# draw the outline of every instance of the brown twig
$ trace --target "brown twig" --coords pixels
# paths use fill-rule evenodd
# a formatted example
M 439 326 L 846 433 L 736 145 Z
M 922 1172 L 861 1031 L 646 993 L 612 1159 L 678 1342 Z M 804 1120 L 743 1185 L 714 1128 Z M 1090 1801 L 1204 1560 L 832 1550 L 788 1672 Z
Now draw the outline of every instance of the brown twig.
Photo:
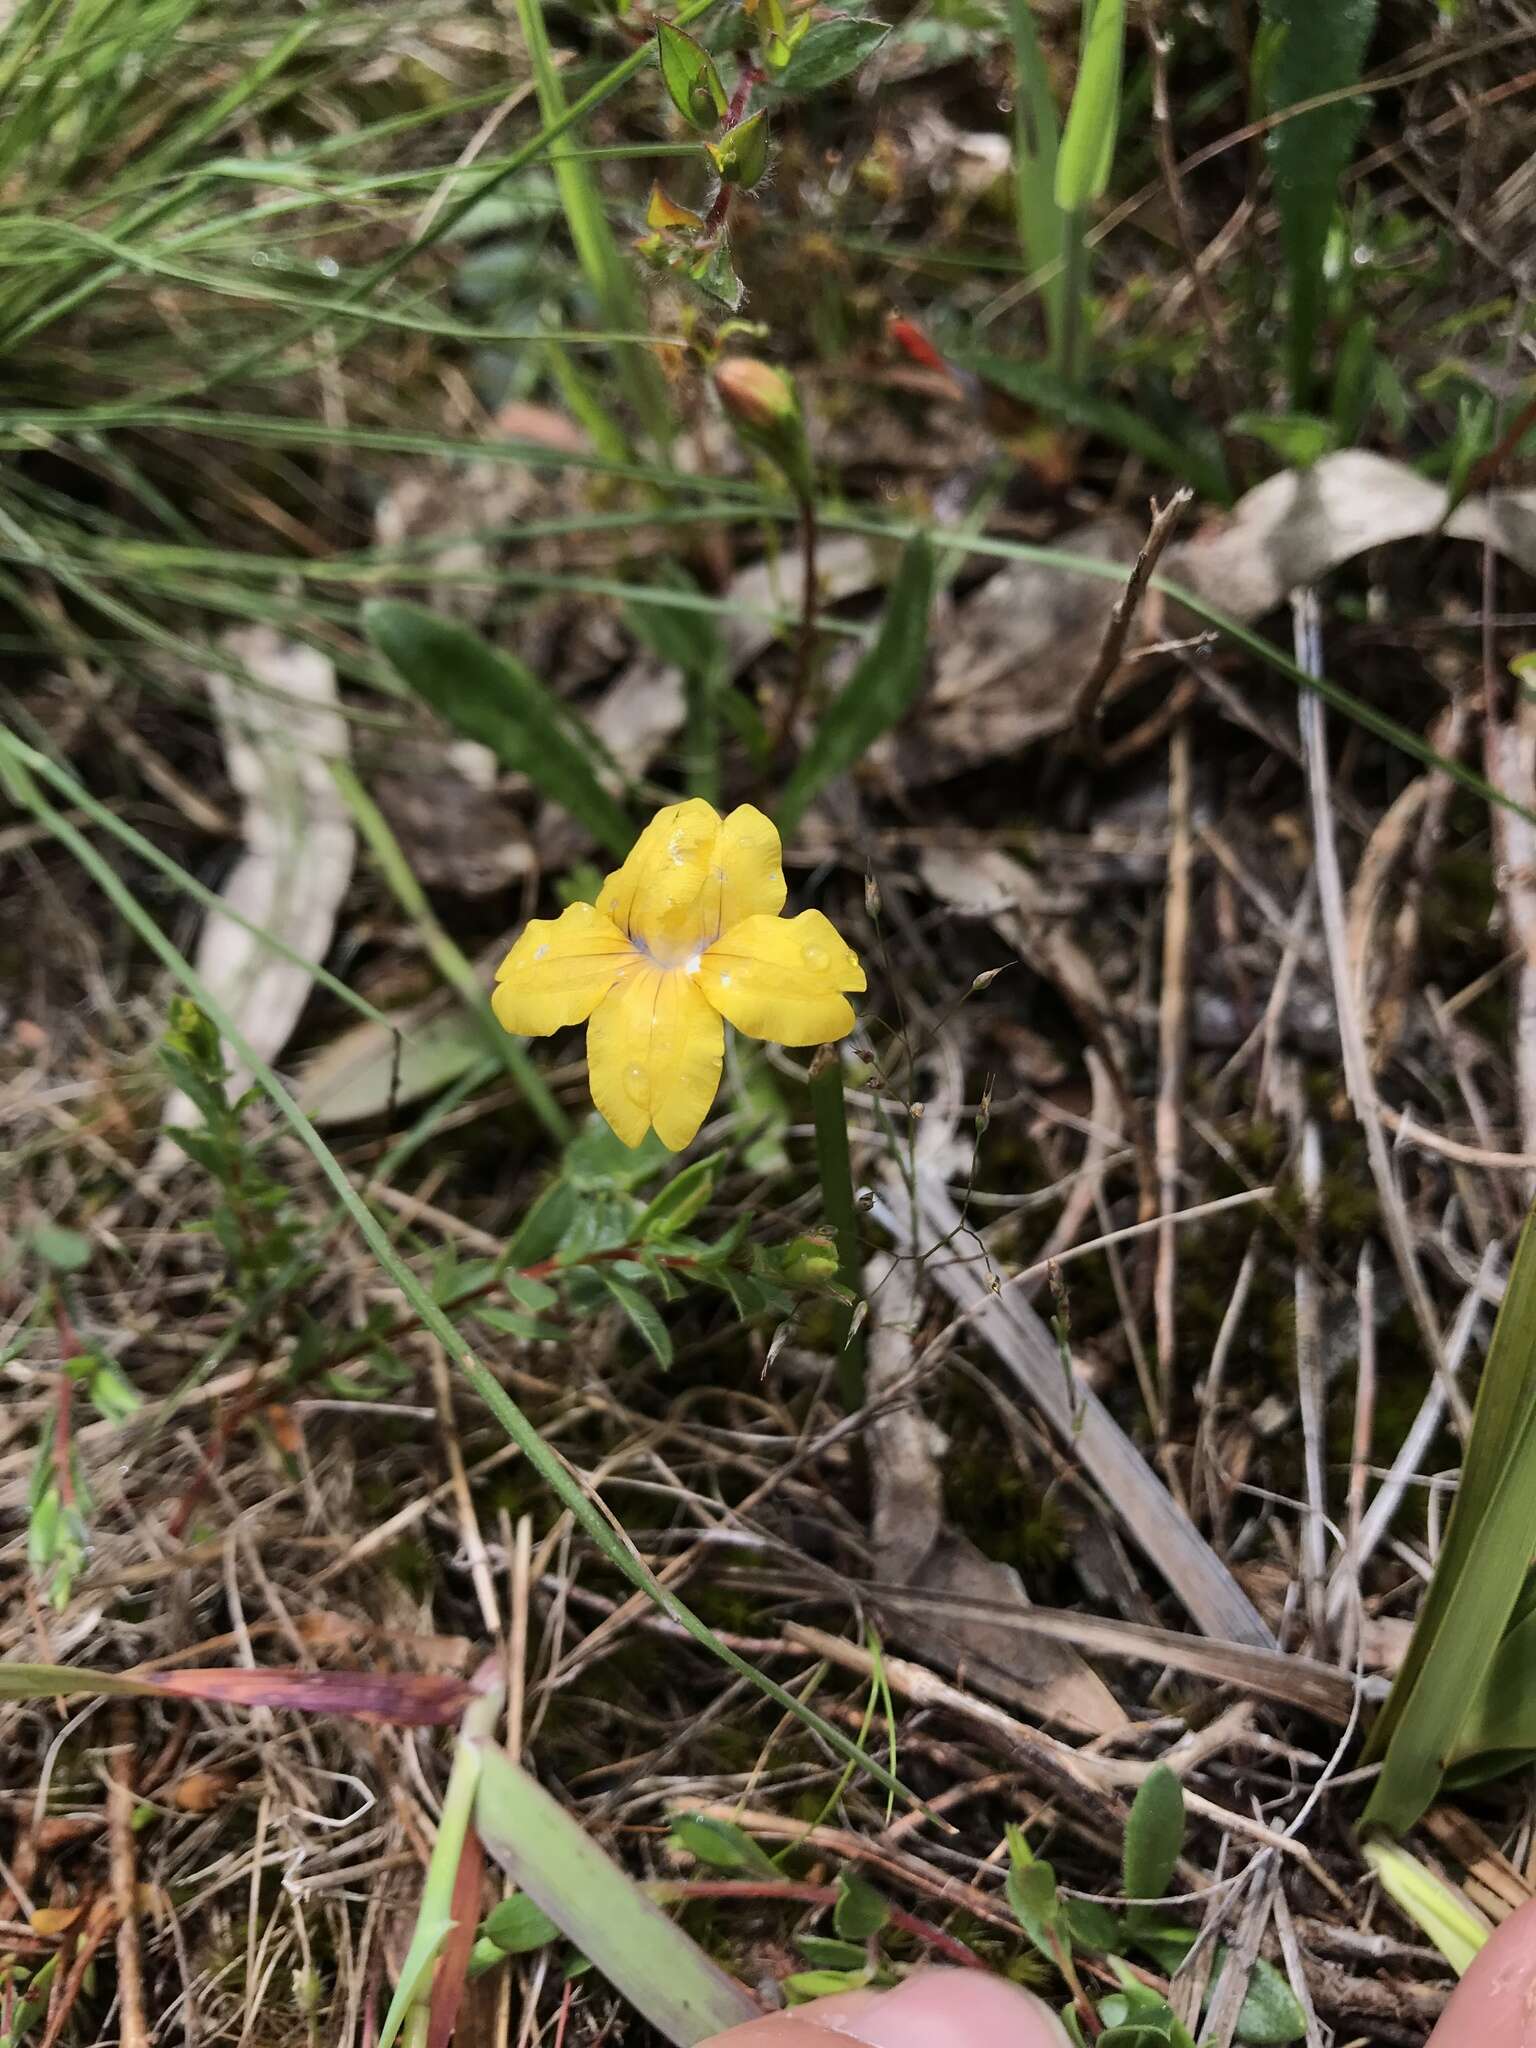
M 109 1829 L 111 1894 L 118 1921 L 116 1940 L 120 2048 L 148 2048 L 151 2038 L 145 2017 L 143 1973 L 138 1914 L 136 1840 L 134 1825 L 135 1796 L 133 1782 L 137 1735 L 136 1710 L 131 1700 L 119 1700 L 113 1718 L 114 1746 L 111 1753 L 107 1803 Z
M 1129 631 L 1162 552 L 1194 492 L 1182 485 L 1162 507 L 1152 504 L 1149 532 L 1108 622 L 1095 662 L 1076 692 L 1074 717 L 1077 745 L 1091 754 L 1095 747 L 1094 726 L 1102 695 L 1122 656 Z
M 1163 930 L 1162 981 L 1159 1022 L 1160 1066 L 1154 1133 L 1159 1209 L 1154 1278 L 1154 1300 L 1160 1416 L 1152 1419 L 1159 1428 L 1164 1427 L 1172 1405 L 1174 1352 L 1176 1343 L 1177 1229 L 1184 1095 L 1188 1040 L 1189 948 L 1192 891 L 1191 750 L 1188 721 L 1181 720 L 1174 731 L 1169 751 L 1169 811 L 1171 824 Z

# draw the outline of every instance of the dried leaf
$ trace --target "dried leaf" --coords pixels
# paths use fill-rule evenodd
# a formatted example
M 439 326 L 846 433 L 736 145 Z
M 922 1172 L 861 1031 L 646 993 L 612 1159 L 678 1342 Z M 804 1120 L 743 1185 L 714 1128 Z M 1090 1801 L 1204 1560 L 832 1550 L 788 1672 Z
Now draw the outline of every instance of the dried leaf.
M 355 838 L 351 817 L 331 778 L 328 762 L 349 757 L 348 728 L 338 708 L 335 668 L 326 656 L 263 625 L 227 633 L 222 647 L 249 672 L 249 682 L 212 669 L 205 678 L 222 739 L 229 776 L 242 800 L 241 827 L 245 848 L 221 891 L 224 900 L 252 924 L 282 940 L 301 960 L 322 961 L 354 868 Z M 306 1002 L 312 982 L 300 964 L 273 951 L 241 926 L 211 913 L 195 956 L 198 974 L 262 1059 L 272 1061 L 284 1050 Z M 199 1122 L 194 1107 L 179 1091 L 164 1105 L 163 1122 L 186 1126 Z M 246 1086 L 249 1075 L 237 1070 L 230 1083 L 232 1094 Z

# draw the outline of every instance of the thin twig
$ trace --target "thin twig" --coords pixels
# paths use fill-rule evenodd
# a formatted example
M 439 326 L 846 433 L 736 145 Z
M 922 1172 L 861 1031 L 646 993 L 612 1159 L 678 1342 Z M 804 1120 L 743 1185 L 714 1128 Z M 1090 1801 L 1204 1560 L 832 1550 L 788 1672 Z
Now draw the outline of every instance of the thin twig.
M 1334 833 L 1323 702 L 1309 689 L 1300 696 L 1298 720 L 1312 809 L 1315 871 L 1339 1030 L 1346 1087 L 1365 1136 L 1368 1159 L 1381 1206 L 1384 1225 L 1422 1340 L 1463 1440 L 1471 1429 L 1470 1406 L 1447 1370 L 1434 1308 L 1421 1270 L 1386 1137 L 1350 971 L 1345 898 Z M 1322 674 L 1321 637 L 1316 596 L 1308 590 L 1293 598 L 1296 661 L 1310 675 Z
M 1175 1216 L 1179 1196 L 1182 1121 L 1188 1037 L 1188 954 L 1192 897 L 1191 752 L 1188 721 L 1178 722 L 1169 748 L 1169 810 L 1171 827 L 1163 930 L 1162 985 L 1159 1016 L 1160 1064 L 1155 1119 L 1155 1147 L 1159 1208 L 1154 1285 L 1154 1305 L 1161 1416 L 1165 1423 L 1172 1406 L 1176 1321 L 1178 1231 Z
M 109 1823 L 111 1895 L 118 1920 L 116 1941 L 119 2012 L 118 2037 L 122 2048 L 149 2048 L 151 2036 L 146 2022 L 137 1897 L 137 1866 L 134 1815 L 133 1763 L 137 1744 L 137 1717 L 134 1703 L 125 1699 L 116 1702 L 107 1802 Z
M 1094 664 L 1075 694 L 1074 721 L 1078 747 L 1092 752 L 1097 711 L 1105 689 L 1121 659 L 1129 631 L 1157 563 L 1182 514 L 1195 495 L 1188 486 L 1180 486 L 1164 506 L 1152 504 L 1149 531 L 1119 599 L 1113 608 Z

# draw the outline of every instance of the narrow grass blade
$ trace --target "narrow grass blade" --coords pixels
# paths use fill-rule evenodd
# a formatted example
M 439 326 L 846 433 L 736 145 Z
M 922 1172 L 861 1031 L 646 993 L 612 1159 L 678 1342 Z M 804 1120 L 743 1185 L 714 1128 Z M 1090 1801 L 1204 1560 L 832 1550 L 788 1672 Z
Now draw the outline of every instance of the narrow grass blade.
M 1044 365 L 961 349 L 949 352 L 952 360 L 999 390 L 1068 424 L 1106 437 L 1192 485 L 1203 496 L 1227 503 L 1232 494 L 1215 443 L 1203 426 L 1191 421 L 1191 436 L 1177 440 L 1136 408 L 1080 387 L 1072 378 Z M 1195 435 L 1211 443 L 1203 450 Z
M 434 1965 L 455 1926 L 453 1903 L 465 1841 L 472 1821 L 486 1739 L 493 1733 L 502 1700 L 499 1688 L 475 1700 L 465 1712 L 419 1904 L 416 1922 L 376 2048 L 390 2048 L 414 2007 L 426 2005 Z
M 1377 10 L 1376 0 L 1265 0 L 1264 19 L 1279 35 L 1265 86 L 1268 111 L 1278 114 L 1298 102 L 1336 93 L 1339 98 L 1276 125 L 1266 138 L 1289 286 L 1288 353 L 1293 405 L 1305 411 L 1311 395 L 1313 358 L 1322 308 L 1324 251 L 1337 203 L 1339 183 L 1363 123 L 1366 102 L 1343 95 L 1360 80 Z
M 1082 40 L 1078 78 L 1061 139 L 1055 173 L 1055 199 L 1063 214 L 1081 212 L 1104 193 L 1112 169 L 1120 114 L 1124 35 L 1124 0 L 1084 0 Z
M 410 687 L 458 730 L 490 747 L 502 764 L 528 776 L 543 793 L 568 809 L 606 850 L 622 858 L 635 834 L 622 808 L 599 781 L 595 765 L 600 753 L 594 740 L 583 734 L 547 689 L 521 663 L 491 647 L 473 630 L 413 604 L 385 599 L 368 605 L 363 616 L 370 639 Z
M 1519 1602 L 1536 1542 L 1536 1297 L 1536 1214 L 1534 1210 L 1522 1231 L 1481 1380 L 1460 1483 L 1445 1539 L 1401 1669 L 1368 1743 L 1367 1756 L 1381 1759 L 1382 1770 L 1365 1813 L 1367 1821 L 1400 1833 L 1414 1823 L 1436 1795 L 1446 1763 L 1457 1754 L 1461 1729 L 1479 1712 L 1501 1640 Z
M 1439 1879 L 1414 1857 L 1395 1845 L 1378 1840 L 1365 1842 L 1363 1856 L 1393 1901 L 1428 1938 L 1461 1977 L 1487 1941 L 1491 1929 L 1472 1909 L 1463 1896 Z
M 604 323 L 612 330 L 634 332 L 646 329 L 645 306 L 607 220 L 594 170 L 573 153 L 573 145 L 562 132 L 550 142 L 550 156 L 572 242 Z M 665 451 L 671 439 L 671 416 L 661 372 L 648 350 L 625 345 L 616 352 L 621 383 L 650 440 L 659 451 Z M 559 121 L 568 111 L 561 77 L 554 62 L 541 0 L 516 0 L 517 15 L 530 56 L 540 111 L 547 124 Z
M 660 1910 L 542 1786 L 495 1745 L 484 1742 L 475 1820 L 486 1850 L 627 2000 L 669 2040 L 682 2048 L 760 2016 L 752 1998 Z
M 821 1048 L 812 1064 L 809 1079 L 819 1176 L 825 1214 L 834 1231 L 838 1254 L 839 1283 L 857 1297 L 862 1287 L 862 1263 L 852 1177 L 845 1093 L 840 1055 L 834 1047 Z M 838 1385 L 843 1404 L 850 1413 L 864 1404 L 865 1366 L 862 1334 L 851 1331 L 852 1310 L 843 1320 L 837 1368 Z
M 503 1031 L 492 1014 L 485 989 L 475 969 L 438 920 L 388 824 L 348 763 L 332 763 L 332 777 L 401 908 L 410 916 L 435 967 L 462 1000 L 480 1029 L 484 1045 L 500 1062 L 536 1116 L 557 1143 L 563 1144 L 571 1134 L 571 1124 L 520 1040 Z
M 1007 10 L 1014 51 L 1013 169 L 1016 233 L 1027 264 L 1042 277 L 1040 289 L 1052 355 L 1059 351 L 1063 319 L 1065 222 L 1054 192 L 1060 127 L 1049 75 L 1040 45 L 1032 0 L 1008 0 Z
M 271 1068 L 261 1061 L 194 971 L 114 869 L 38 789 L 28 769 L 34 752 L 0 727 L 0 775 L 14 799 L 41 822 L 82 867 L 118 913 L 207 1014 L 318 1167 L 385 1274 L 523 1454 L 536 1475 L 564 1505 L 600 1555 L 697 1643 L 806 1727 L 839 1756 L 862 1767 L 887 1791 L 920 1806 L 900 1780 L 834 1725 L 738 1654 L 659 1580 L 591 1498 L 565 1461 L 548 1447 L 534 1425 L 468 1345 L 462 1333 L 399 1254 L 391 1238 L 353 1186 L 343 1166 Z
M 813 797 L 832 779 L 850 769 L 874 741 L 895 725 L 914 700 L 923 682 L 929 616 L 935 585 L 935 565 L 932 546 L 918 535 L 907 543 L 891 586 L 878 637 L 836 699 L 828 706 L 812 739 L 796 765 L 778 805 L 778 823 L 785 838 L 791 834 Z

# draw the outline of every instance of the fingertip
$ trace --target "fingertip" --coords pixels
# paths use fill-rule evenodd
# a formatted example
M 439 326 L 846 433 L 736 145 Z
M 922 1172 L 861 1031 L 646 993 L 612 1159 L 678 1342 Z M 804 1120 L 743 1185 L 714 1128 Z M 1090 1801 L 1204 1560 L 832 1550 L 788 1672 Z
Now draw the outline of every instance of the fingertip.
M 1069 2037 L 1049 2005 L 1020 1988 L 985 1971 L 934 1968 L 917 1973 L 889 1992 L 857 1991 L 816 2001 L 791 2014 L 776 2016 L 721 2035 L 709 2048 L 834 2048 L 835 2039 L 862 2044 L 862 2048 L 1070 2048 Z

